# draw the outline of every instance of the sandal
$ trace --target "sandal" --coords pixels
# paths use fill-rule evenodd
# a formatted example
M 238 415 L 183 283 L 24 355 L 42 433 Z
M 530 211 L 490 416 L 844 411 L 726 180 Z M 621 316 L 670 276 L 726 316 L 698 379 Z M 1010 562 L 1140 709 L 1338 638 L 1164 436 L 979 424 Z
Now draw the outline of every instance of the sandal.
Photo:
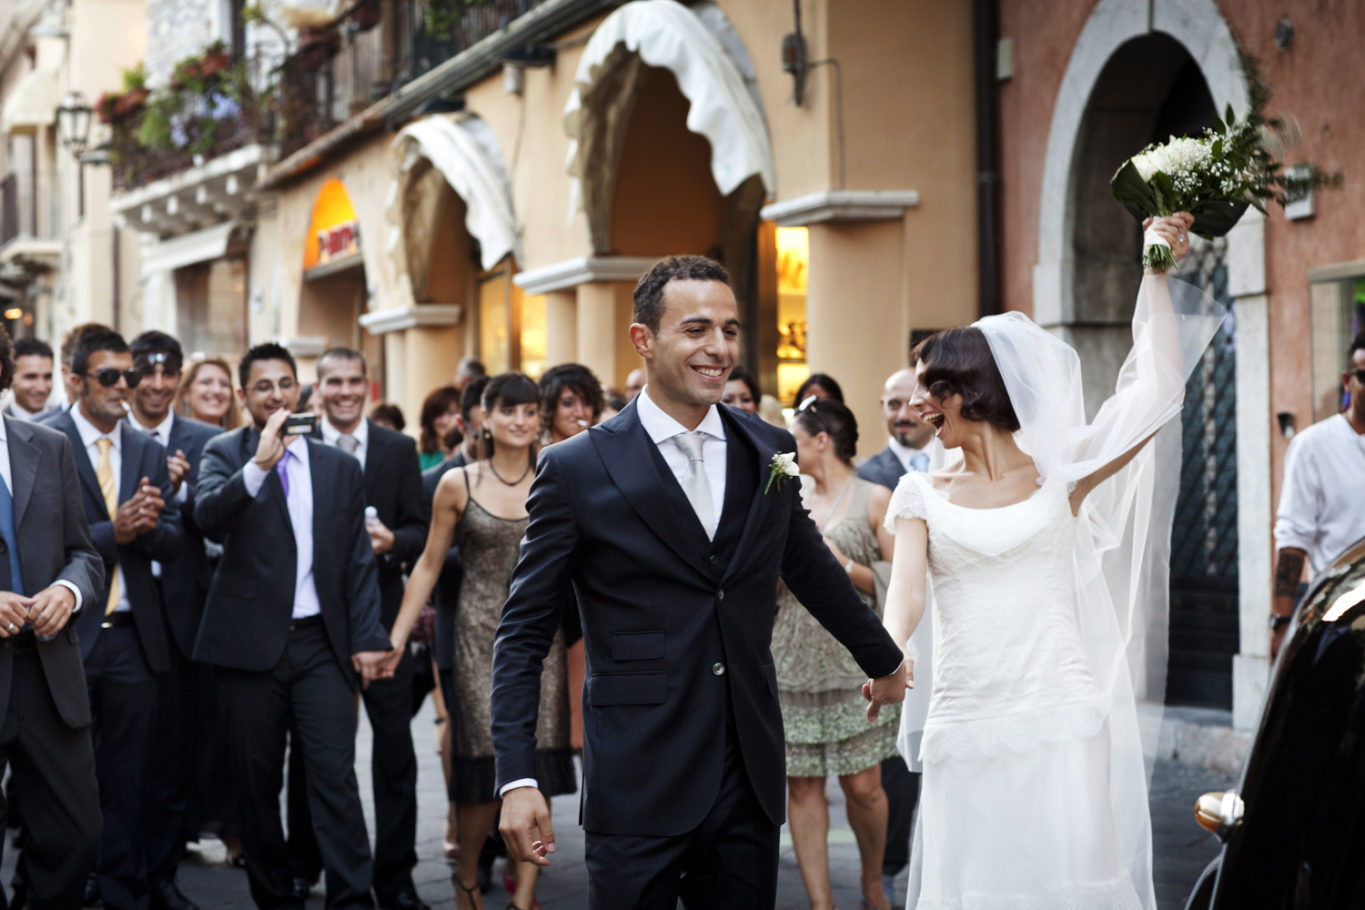
M 458 876 L 452 875 L 452 883 L 458 891 L 463 891 L 468 900 L 471 910 L 476 910 L 480 907 L 479 896 L 479 889 L 477 883 L 473 886 L 467 887 L 459 880 Z M 459 895 L 457 892 L 456 897 L 456 903 L 457 909 L 459 904 Z

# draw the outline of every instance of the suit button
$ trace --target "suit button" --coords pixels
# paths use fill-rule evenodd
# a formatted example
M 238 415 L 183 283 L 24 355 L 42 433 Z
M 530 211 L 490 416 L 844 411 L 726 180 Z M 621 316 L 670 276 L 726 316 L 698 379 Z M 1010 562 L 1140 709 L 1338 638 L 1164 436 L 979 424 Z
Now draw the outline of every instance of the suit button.
M 724 601 L 725 593 L 723 589 L 719 589 L 717 593 L 717 597 L 718 601 Z
M 725 671 L 725 665 L 721 662 L 718 661 L 713 664 L 712 671 L 713 675 L 718 676 L 718 677 L 724 675 Z
M 708 559 L 709 564 L 713 566 L 718 564 L 718 556 L 714 555 L 710 555 Z

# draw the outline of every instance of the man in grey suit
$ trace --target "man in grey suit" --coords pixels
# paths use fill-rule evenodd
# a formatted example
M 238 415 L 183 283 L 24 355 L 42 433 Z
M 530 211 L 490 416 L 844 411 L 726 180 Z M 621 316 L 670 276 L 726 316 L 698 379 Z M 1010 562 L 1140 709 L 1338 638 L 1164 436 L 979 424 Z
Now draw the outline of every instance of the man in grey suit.
M 888 444 L 881 452 L 864 462 L 857 471 L 859 477 L 894 490 L 903 475 L 911 471 L 926 472 L 933 466 L 935 444 L 933 426 L 920 420 L 910 405 L 917 382 L 913 370 L 901 369 L 887 378 L 880 402 L 889 435 Z M 910 772 L 901 756 L 896 755 L 882 761 L 882 781 L 889 805 L 887 838 L 883 865 L 884 887 L 889 899 L 893 894 L 893 880 L 909 862 L 910 836 L 919 790 L 919 774 Z
M 30 336 L 20 339 L 14 343 L 14 373 L 11 386 L 11 399 L 4 409 L 4 415 L 24 420 L 38 420 L 54 410 L 49 404 L 53 383 L 53 351 L 48 344 L 37 338 Z
M 87 879 L 95 863 L 101 831 L 101 818 L 90 729 L 91 715 L 80 649 L 72 615 L 83 607 L 95 609 L 104 584 L 103 560 L 90 541 L 71 445 L 64 434 L 4 415 L 0 423 L 0 777 L 10 762 L 24 802 L 29 838 L 18 869 L 35 906 L 78 908 Z M 0 391 L 9 387 L 14 367 L 8 335 L 0 328 Z

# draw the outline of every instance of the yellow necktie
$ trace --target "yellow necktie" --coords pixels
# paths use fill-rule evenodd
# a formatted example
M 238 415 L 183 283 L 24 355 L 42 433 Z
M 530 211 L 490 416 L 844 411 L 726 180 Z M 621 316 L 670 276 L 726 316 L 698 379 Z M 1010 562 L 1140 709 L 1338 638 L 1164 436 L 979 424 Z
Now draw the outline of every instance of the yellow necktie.
M 101 452 L 96 469 L 96 476 L 111 521 L 115 519 L 118 507 L 114 475 L 109 456 L 112 440 L 106 437 L 95 440 Z M 119 603 L 119 572 L 116 564 L 110 582 L 110 592 L 104 612 L 106 616 L 114 612 Z

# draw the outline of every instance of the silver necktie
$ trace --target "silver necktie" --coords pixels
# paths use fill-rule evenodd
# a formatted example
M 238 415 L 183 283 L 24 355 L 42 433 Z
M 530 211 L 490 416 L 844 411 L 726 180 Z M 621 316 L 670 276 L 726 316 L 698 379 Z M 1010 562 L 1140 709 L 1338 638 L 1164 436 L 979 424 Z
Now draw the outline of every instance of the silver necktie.
M 707 434 L 699 432 L 677 434 L 673 439 L 688 459 L 688 469 L 682 479 L 682 488 L 708 537 L 713 539 L 716 528 L 710 483 L 704 467 L 703 447 Z
M 355 455 L 359 447 L 359 440 L 351 434 L 342 434 L 337 437 L 336 445 L 349 455 Z

